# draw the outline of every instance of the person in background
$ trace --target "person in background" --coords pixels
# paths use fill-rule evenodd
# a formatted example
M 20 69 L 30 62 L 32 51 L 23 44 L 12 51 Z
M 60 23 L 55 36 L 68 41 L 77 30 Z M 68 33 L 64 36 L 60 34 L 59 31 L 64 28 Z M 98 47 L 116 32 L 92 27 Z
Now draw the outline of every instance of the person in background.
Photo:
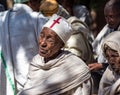
M 5 9 L 3 5 L 1 3 L 0 5 L 0 12 L 5 11 Z
M 55 0 L 42 0 L 41 3 L 40 8 L 40 12 L 42 12 L 44 16 L 49 17 L 50 17 L 54 14 L 57 14 L 67 19 L 68 17 L 69 19 L 70 15 L 68 11 L 64 8 Z M 46 6 L 47 6 L 47 7 L 46 8 Z
M 107 2 L 105 6 L 104 11 L 105 18 L 107 23 L 97 36 L 93 42 L 92 44 L 93 48 L 93 51 L 95 56 L 94 56 L 96 60 L 96 62 L 94 63 L 89 64 L 88 66 L 89 66 L 91 70 L 94 74 L 91 75 L 93 75 L 96 82 L 95 81 L 96 86 L 94 87 L 97 88 L 100 86 L 98 85 L 97 85 L 99 82 L 103 73 L 108 65 L 107 61 L 103 55 L 102 48 L 101 50 L 101 45 L 103 41 L 104 38 L 110 33 L 117 30 L 120 30 L 120 10 L 119 12 L 120 6 L 120 0 L 111 0 Z
M 92 22 L 92 18 L 89 11 L 85 5 L 76 5 L 73 7 L 73 11 L 74 15 L 82 21 L 84 22 L 89 26 L 90 26 Z
M 100 82 L 99 90 L 98 95 L 120 95 L 120 31 L 115 31 L 111 33 L 103 40 L 102 47 L 103 53 L 108 62 L 109 65 L 103 75 Z
M 79 57 L 83 60 L 84 60 L 85 63 L 88 64 L 92 62 L 94 62 L 93 54 L 92 49 L 91 43 L 88 41 L 87 36 L 86 36 L 89 30 L 88 26 L 82 21 L 76 17 L 75 16 L 72 16 L 66 20 L 72 25 L 72 28 L 74 32 L 68 40 L 65 45 L 65 49 L 68 50 L 73 53 Z
M 66 51 L 63 49 L 64 45 L 74 31 L 72 31 L 71 25 L 62 17 L 55 14 L 49 19 L 49 20 L 43 27 L 41 32 L 40 33 L 38 41 L 39 45 L 39 52 L 33 59 L 31 63 L 28 76 L 28 80 L 24 87 L 24 89 L 17 94 L 20 95 L 31 95 L 31 93 L 34 95 L 84 95 L 91 95 L 91 77 L 88 66 L 79 58 L 73 54 L 68 51 Z
M 38 45 L 37 38 L 41 29 L 43 25 L 47 20 L 41 13 L 35 12 L 33 10 L 29 5 L 29 4 L 34 3 L 27 0 L 21 0 L 17 1 L 15 0 L 14 3 L 15 3 L 12 9 L 8 9 L 10 10 L 4 12 L 0 12 L 0 73 L 1 71 L 0 78 L 0 95 L 15 95 L 17 91 L 18 91 L 23 88 L 24 85 L 27 79 L 29 64 L 34 56 L 38 53 Z M 36 3 L 36 0 L 33 1 L 35 1 L 34 4 Z M 6 76 L 5 75 L 4 72 L 6 73 Z

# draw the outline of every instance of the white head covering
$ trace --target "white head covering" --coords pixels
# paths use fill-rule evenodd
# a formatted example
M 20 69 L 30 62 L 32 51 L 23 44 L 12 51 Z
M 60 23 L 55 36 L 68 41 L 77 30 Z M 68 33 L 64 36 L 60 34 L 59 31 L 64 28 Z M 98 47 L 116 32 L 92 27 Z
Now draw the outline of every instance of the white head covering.
M 43 27 L 43 28 L 46 27 L 50 28 L 52 30 L 61 38 L 64 43 L 66 43 L 66 42 L 69 38 L 71 35 L 73 31 L 70 24 L 66 21 L 67 20 L 62 17 L 55 14 L 54 14 L 49 20 Z
M 23 3 L 28 1 L 30 0 L 14 0 L 14 3 Z
M 115 31 L 109 34 L 108 36 L 106 36 L 106 38 L 103 40 L 102 49 L 104 51 L 105 48 L 105 45 L 109 46 L 112 49 L 116 51 L 119 53 L 119 56 L 120 56 L 120 31 Z M 104 53 L 104 52 L 103 53 Z

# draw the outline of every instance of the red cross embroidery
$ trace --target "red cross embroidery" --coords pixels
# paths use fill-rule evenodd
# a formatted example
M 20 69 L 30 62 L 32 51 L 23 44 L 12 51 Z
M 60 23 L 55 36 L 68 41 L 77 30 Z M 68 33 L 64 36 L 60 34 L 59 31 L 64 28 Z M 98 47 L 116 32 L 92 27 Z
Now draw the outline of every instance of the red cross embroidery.
M 55 24 L 59 23 L 57 24 L 61 23 L 58 21 L 62 18 L 60 17 L 55 20 L 54 21 L 52 25 L 49 27 L 52 28 Z

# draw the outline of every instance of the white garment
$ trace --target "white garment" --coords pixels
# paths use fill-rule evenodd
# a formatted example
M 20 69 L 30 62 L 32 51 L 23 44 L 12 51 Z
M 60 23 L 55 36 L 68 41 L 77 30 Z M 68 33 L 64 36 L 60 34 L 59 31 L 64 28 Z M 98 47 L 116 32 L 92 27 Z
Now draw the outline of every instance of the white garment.
M 30 71 L 28 76 L 28 80 L 25 86 L 23 91 L 22 91 L 17 95 L 60 95 L 90 95 L 91 87 L 91 85 L 84 85 L 88 83 L 87 81 L 90 80 L 90 74 L 89 69 L 87 66 L 81 59 L 74 55 L 69 52 L 65 51 L 61 51 L 63 52 L 56 57 L 56 58 L 51 60 L 47 62 L 44 61 L 44 58 L 39 55 L 39 54 L 34 57 L 30 67 Z M 85 87 L 83 90 L 82 86 Z M 80 93 L 81 94 L 78 94 L 76 93 Z
M 120 84 L 118 85 L 119 84 L 116 84 L 120 82 L 116 80 L 120 79 L 120 68 L 118 65 L 117 68 L 113 65 L 112 67 L 109 63 L 109 66 L 108 67 L 104 73 L 100 82 L 99 90 L 98 95 L 112 95 L 110 94 L 114 92 L 114 89 L 118 86 L 119 88 L 119 89 L 116 89 L 115 93 L 118 92 L 120 93 L 120 89 Z M 106 45 L 112 49 L 113 50 L 117 51 L 119 55 L 120 58 L 120 31 L 115 31 L 111 33 L 107 36 L 106 37 L 103 41 L 102 46 L 102 50 L 105 51 L 105 44 Z M 114 70 L 115 67 L 117 70 L 117 72 L 115 71 Z M 105 53 L 104 51 L 104 56 L 105 54 Z M 114 64 L 116 64 L 115 62 Z M 118 62 L 117 64 L 119 64 Z M 111 94 L 113 95 L 115 94 Z
M 0 36 L 1 40 L 0 45 L 1 49 L 0 51 L 2 51 L 4 58 L 8 67 L 8 71 L 11 76 L 13 83 L 14 81 L 14 76 L 16 82 L 17 90 L 20 90 L 21 88 L 24 84 L 26 82 L 29 65 L 30 62 L 33 56 L 37 54 L 38 49 L 37 38 L 38 35 L 41 30 L 42 26 L 46 21 L 46 19 L 40 14 L 32 11 L 32 9 L 26 5 L 22 4 L 15 4 L 13 8 L 7 11 L 0 14 Z M 6 95 L 14 95 L 8 92 L 11 90 L 8 87 L 7 92 L 7 94 Z M 1 94 L 1 92 L 0 91 L 0 95 L 5 95 L 4 94 L 5 93 Z M 13 67 L 14 65 L 14 70 L 13 69 L 12 65 Z M 9 84 L 9 83 L 10 82 L 6 83 Z M 14 71 L 14 73 L 12 72 Z M 1 79 L 1 75 L 0 77 Z
M 108 67 L 104 73 L 101 79 L 99 87 L 98 95 L 110 95 L 110 90 L 111 92 L 112 87 L 117 80 L 120 79 L 120 75 L 115 74 L 112 70 L 110 66 L 108 66 Z
M 93 51 L 97 57 L 98 64 L 99 63 L 105 63 L 106 61 L 106 60 L 103 55 L 103 53 L 101 48 L 102 42 L 103 44 L 103 39 L 110 33 L 114 31 L 114 30 L 109 28 L 108 25 L 108 24 L 104 26 L 104 27 L 100 32 L 95 39 L 92 44 L 93 48 Z M 119 28 L 120 28 L 119 26 L 117 30 L 120 30 Z
M 68 19 L 67 20 L 72 26 L 74 32 L 66 43 L 65 48 L 66 49 L 70 51 L 79 57 L 83 59 L 82 60 L 86 61 L 84 62 L 88 64 L 92 62 L 93 62 L 93 56 L 92 47 L 87 38 L 89 34 L 90 31 L 89 30 L 88 26 L 86 24 L 75 17 L 73 17 L 75 16 L 71 17 Z

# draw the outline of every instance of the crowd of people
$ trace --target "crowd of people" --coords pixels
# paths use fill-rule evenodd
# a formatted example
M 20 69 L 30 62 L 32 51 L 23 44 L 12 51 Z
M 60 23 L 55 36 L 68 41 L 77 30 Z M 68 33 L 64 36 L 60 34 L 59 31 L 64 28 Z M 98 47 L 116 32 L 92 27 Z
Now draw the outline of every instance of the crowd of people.
M 15 0 L 11 3 L 13 4 L 10 9 L 5 9 L 4 5 L 0 4 L 0 95 L 120 95 L 120 32 L 120 27 L 119 29 L 120 21 L 120 0 L 108 0 L 105 5 L 104 9 L 104 13 L 106 24 L 96 37 L 92 33 L 90 27 L 92 23 L 91 15 L 89 11 L 85 5 L 74 6 L 74 8 L 72 4 L 77 0 L 72 0 L 68 3 L 64 0 L 60 3 L 63 0 L 58 1 L 54 0 Z

